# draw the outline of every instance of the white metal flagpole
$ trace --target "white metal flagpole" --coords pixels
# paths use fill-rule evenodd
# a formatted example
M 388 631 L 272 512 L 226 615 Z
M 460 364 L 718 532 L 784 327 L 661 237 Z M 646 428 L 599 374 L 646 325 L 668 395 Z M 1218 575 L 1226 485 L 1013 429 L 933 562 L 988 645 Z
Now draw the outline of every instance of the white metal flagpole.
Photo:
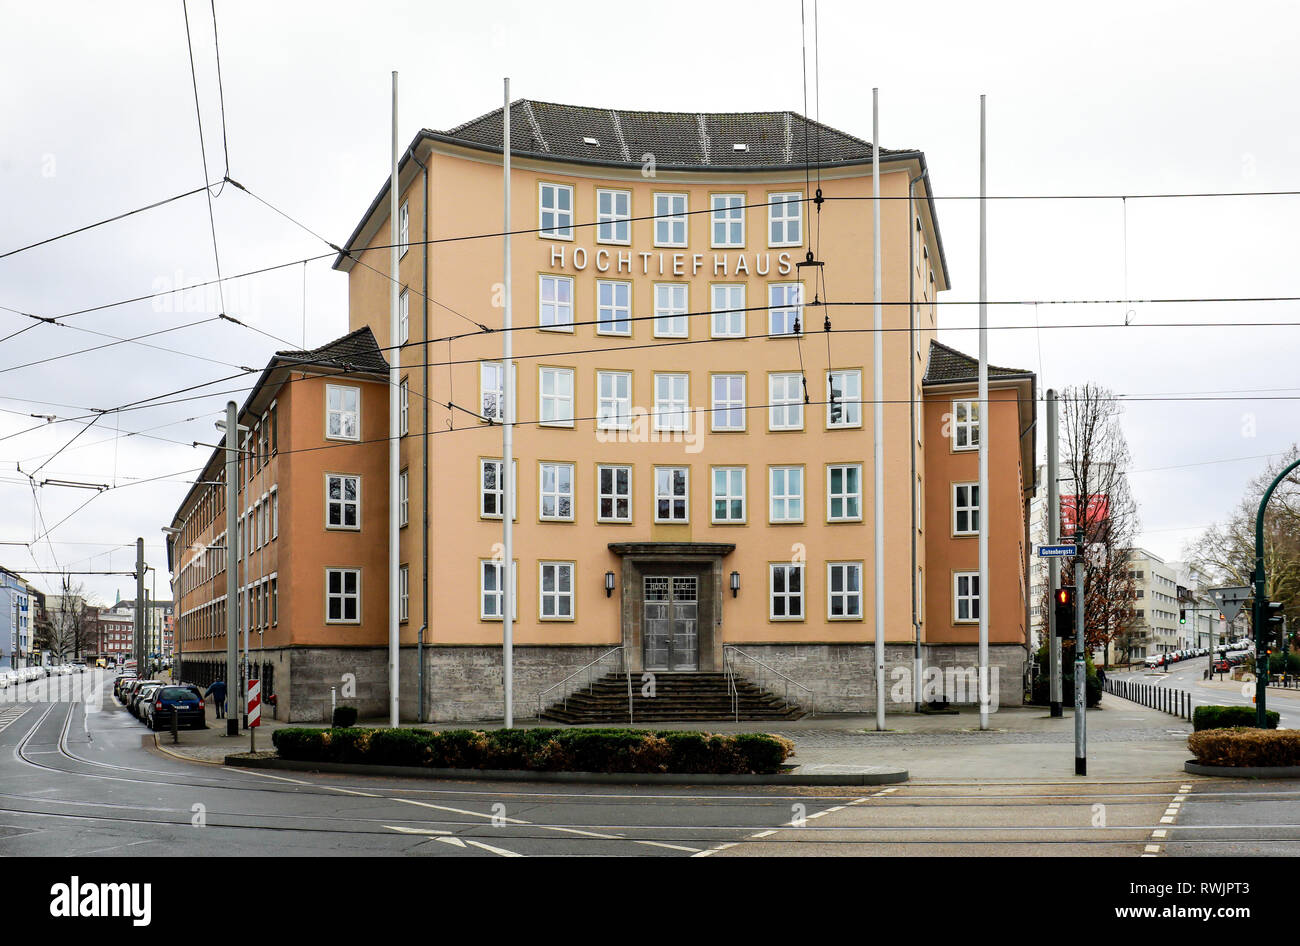
M 390 214 L 390 302 L 389 443 L 389 546 L 388 565 L 390 725 L 395 729 L 399 724 L 399 544 L 400 398 L 399 298 L 400 288 L 399 205 L 398 72 L 392 71 L 392 155 L 389 208 Z
M 511 169 L 510 80 L 506 76 L 504 84 L 503 129 L 504 255 L 502 402 L 499 412 L 503 423 L 503 458 L 500 479 L 503 501 L 503 558 L 500 584 L 502 592 L 504 724 L 507 729 L 513 727 L 513 647 L 512 604 L 514 596 L 513 555 L 513 534 L 512 523 L 515 505 L 513 467 L 513 443 L 514 401 L 512 359 L 511 190 Z
M 979 435 L 978 467 L 979 485 L 978 511 L 979 521 L 978 547 L 979 587 L 976 599 L 979 612 L 978 639 L 978 676 L 981 730 L 987 730 L 990 698 L 989 687 L 989 604 L 991 599 L 989 580 L 989 549 L 990 509 L 988 452 L 989 448 L 988 371 L 987 274 L 987 233 L 985 95 L 980 95 L 980 201 L 979 224 L 979 315 L 978 422 L 975 428 Z
M 886 727 L 885 721 L 884 550 L 884 523 L 883 379 L 884 361 L 883 354 L 882 259 L 880 208 L 878 89 L 873 88 L 872 174 L 873 178 L 873 254 L 874 344 L 873 379 L 874 398 L 873 419 L 874 578 L 876 718 L 877 729 L 883 731 Z

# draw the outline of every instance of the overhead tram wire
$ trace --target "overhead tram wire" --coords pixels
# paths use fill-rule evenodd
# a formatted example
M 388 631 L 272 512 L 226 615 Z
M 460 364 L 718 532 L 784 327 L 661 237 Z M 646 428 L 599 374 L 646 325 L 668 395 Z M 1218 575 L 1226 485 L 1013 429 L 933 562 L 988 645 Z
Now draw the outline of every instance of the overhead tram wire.
M 67 326 L 85 332 L 108 337 L 114 340 L 104 344 L 55 355 L 29 362 L 0 368 L 0 374 L 40 365 L 129 343 L 140 343 L 145 339 L 193 327 L 217 320 L 216 315 L 180 325 L 162 329 L 132 337 L 124 338 L 75 326 Z M 233 367 L 237 366 L 198 354 L 156 346 L 146 346 L 171 353 Z
M 217 22 L 215 7 L 215 0 L 210 0 L 213 25 L 214 48 L 219 95 L 222 135 L 223 154 L 225 169 L 223 177 L 222 189 L 224 190 L 224 182 L 229 179 L 230 167 L 228 148 L 228 141 L 224 95 L 224 85 L 222 75 Z
M 205 181 L 210 180 L 206 157 L 206 152 L 197 84 L 197 74 L 195 66 L 188 14 L 188 0 L 181 0 L 184 17 L 187 43 L 198 129 L 201 156 Z M 215 262 L 218 279 L 222 276 L 216 232 L 211 189 L 205 191 L 208 209 L 208 216 Z M 218 281 L 218 290 L 222 312 L 225 312 L 224 287 Z

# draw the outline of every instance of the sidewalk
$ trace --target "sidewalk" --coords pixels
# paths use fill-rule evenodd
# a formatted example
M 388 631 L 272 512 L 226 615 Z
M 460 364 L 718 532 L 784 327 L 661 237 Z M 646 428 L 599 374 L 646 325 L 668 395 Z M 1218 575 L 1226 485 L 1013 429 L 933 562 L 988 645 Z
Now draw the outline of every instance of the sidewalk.
M 765 731 L 785 735 L 797 746 L 791 761 L 803 765 L 901 765 L 909 770 L 912 781 L 1068 781 L 1074 779 L 1074 720 L 1069 707 L 1062 718 L 1052 719 L 1044 707 L 1005 707 L 990 715 L 988 731 L 979 731 L 978 711 L 966 709 L 956 715 L 887 715 L 888 731 L 876 732 L 874 716 L 820 716 L 791 721 L 736 722 L 720 721 L 699 724 L 698 729 L 721 733 Z M 1101 706 L 1087 712 L 1089 778 L 1136 780 L 1185 778 L 1181 765 L 1190 757 L 1185 741 L 1191 726 L 1173 716 L 1106 694 Z M 207 730 L 181 730 L 177 746 L 166 731 L 156 734 L 157 750 L 189 761 L 221 764 L 227 754 L 249 751 L 248 730 L 233 738 L 226 736 L 225 721 L 210 717 Z M 501 720 L 405 725 L 431 729 L 500 729 Z M 256 735 L 258 751 L 270 750 L 273 731 L 293 724 L 264 717 Z M 675 728 L 672 724 L 648 722 L 635 727 L 653 729 Z M 387 720 L 361 720 L 358 725 L 383 727 Z M 536 728 L 537 720 L 519 720 L 519 727 Z

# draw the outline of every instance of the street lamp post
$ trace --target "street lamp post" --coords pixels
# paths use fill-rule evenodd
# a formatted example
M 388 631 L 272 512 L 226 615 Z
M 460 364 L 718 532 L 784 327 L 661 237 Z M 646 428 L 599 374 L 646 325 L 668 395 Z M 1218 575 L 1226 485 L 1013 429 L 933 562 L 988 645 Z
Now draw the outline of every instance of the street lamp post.
M 1257 512 L 1256 523 L 1255 563 L 1253 577 L 1255 591 L 1252 609 L 1255 636 L 1256 654 L 1255 666 L 1256 674 L 1256 726 L 1261 729 L 1266 729 L 1266 695 L 1268 675 L 1265 618 L 1268 604 L 1264 558 L 1264 516 L 1266 507 L 1275 489 L 1288 474 L 1300 467 L 1300 459 L 1284 468 L 1273 480 L 1261 498 Z M 1263 666 L 1263 687 L 1259 683 L 1261 663 Z

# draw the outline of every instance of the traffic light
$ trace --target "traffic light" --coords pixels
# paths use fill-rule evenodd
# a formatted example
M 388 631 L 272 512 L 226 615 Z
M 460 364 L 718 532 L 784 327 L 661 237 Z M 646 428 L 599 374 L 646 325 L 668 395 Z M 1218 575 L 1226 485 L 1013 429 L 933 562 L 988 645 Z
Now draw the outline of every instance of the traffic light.
M 1180 625 L 1186 625 L 1186 609 L 1180 609 L 1179 616 L 1179 621 Z
M 1270 648 L 1281 645 L 1283 624 L 1284 618 L 1282 612 L 1283 607 L 1281 603 L 1269 601 L 1263 607 L 1263 626 L 1262 635 L 1265 645 Z
M 1076 628 L 1075 599 L 1075 589 L 1071 587 L 1062 587 L 1055 590 L 1054 595 L 1055 620 L 1056 636 L 1064 638 L 1075 636 Z

